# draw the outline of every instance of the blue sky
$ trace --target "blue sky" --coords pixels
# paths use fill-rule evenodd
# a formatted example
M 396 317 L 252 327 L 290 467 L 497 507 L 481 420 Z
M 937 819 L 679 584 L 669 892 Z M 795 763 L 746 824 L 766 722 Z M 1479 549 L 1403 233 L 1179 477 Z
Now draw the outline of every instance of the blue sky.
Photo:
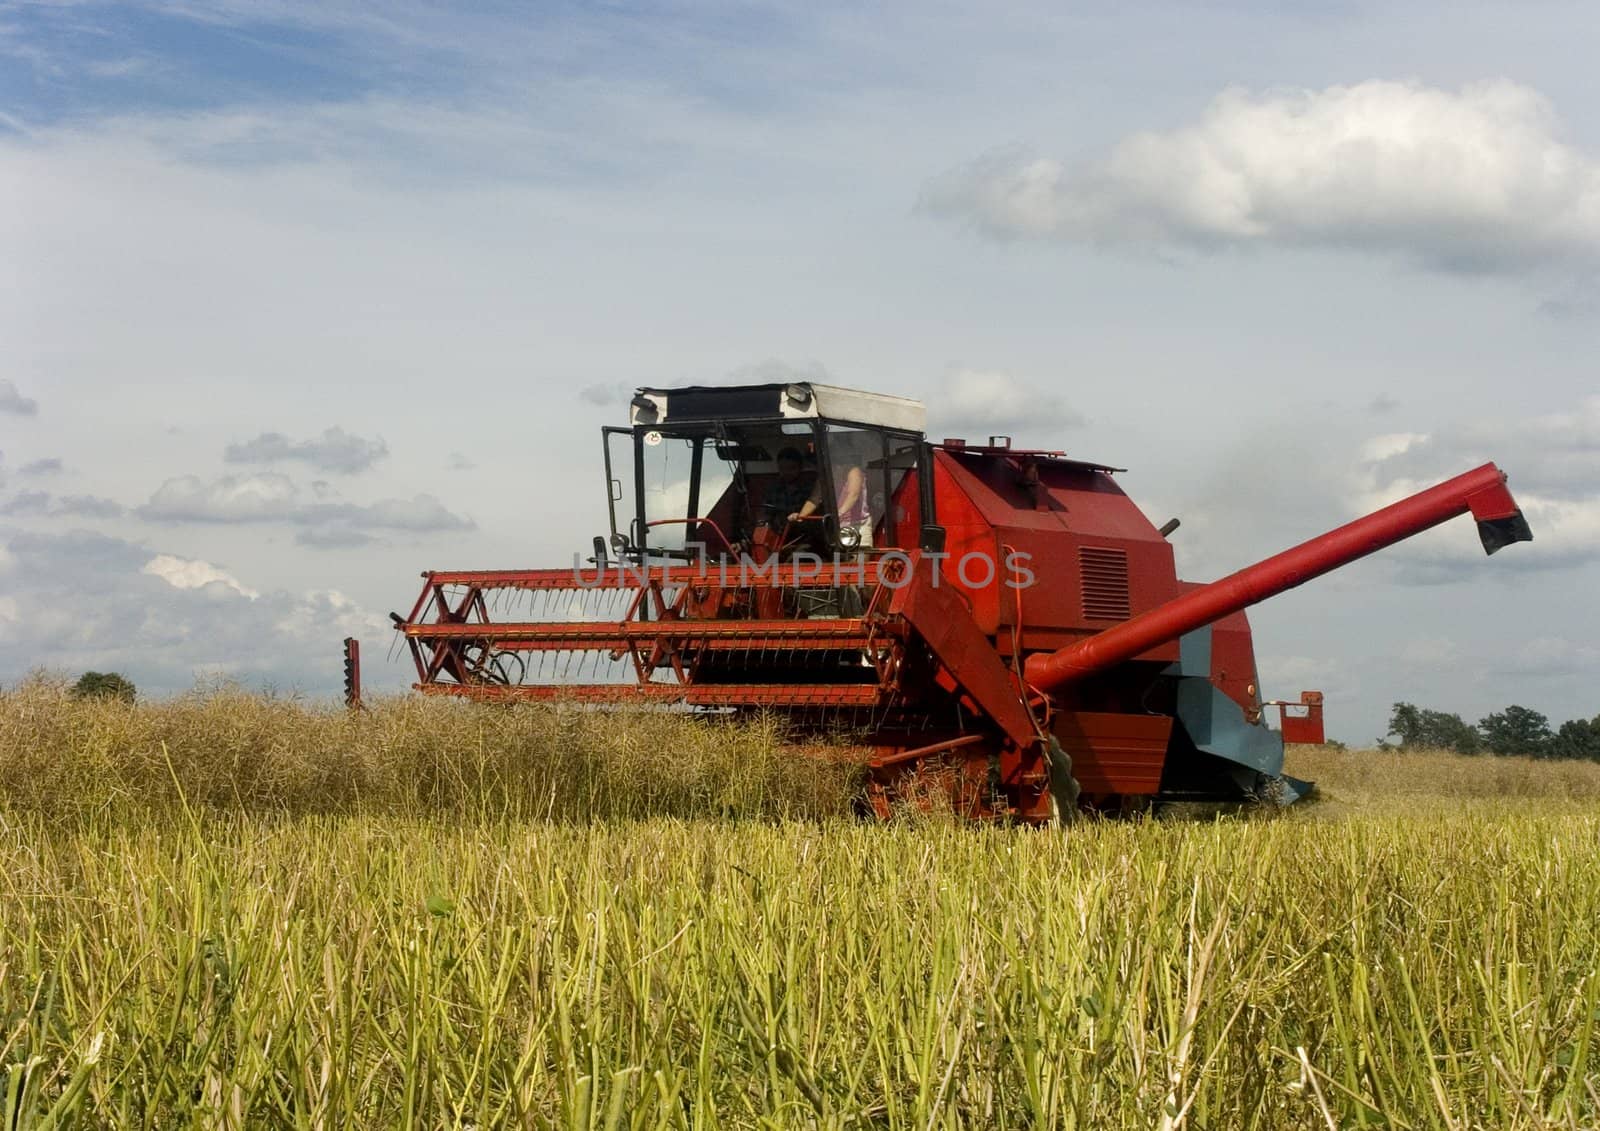
M 352 98 L 393 80 L 371 56 L 353 48 L 348 38 L 282 22 L 220 22 L 139 6 L 43 5 L 22 5 L 8 12 L 6 36 L 13 62 L 0 77 L 0 91 L 11 113 L 36 127 L 124 112 L 131 107 L 169 111 L 193 110 L 247 100 L 270 99 L 312 100 Z
M 1183 515 L 1177 550 L 1187 576 L 1211 577 L 1486 457 L 1501 461 L 1525 497 L 1540 541 L 1482 561 L 1469 528 L 1451 529 L 1273 602 L 1254 616 L 1266 690 L 1327 689 L 1336 735 L 1368 741 L 1398 698 L 1477 715 L 1516 700 L 1560 718 L 1595 712 L 1600 565 L 1600 291 L 1600 148 L 1589 57 L 1600 16 L 1582 4 L 968 6 L 942 3 L 443 6 L 274 3 L 0 4 L 0 582 L 0 681 L 34 666 L 122 668 L 152 691 L 184 688 L 199 670 L 330 693 L 346 632 L 383 642 L 387 610 L 408 607 L 419 568 L 564 563 L 602 521 L 597 428 L 621 419 L 617 388 L 789 371 L 926 399 L 939 434 L 992 429 L 1130 468 L 1126 487 L 1154 516 Z M 368 662 L 373 679 L 399 687 L 404 669 Z

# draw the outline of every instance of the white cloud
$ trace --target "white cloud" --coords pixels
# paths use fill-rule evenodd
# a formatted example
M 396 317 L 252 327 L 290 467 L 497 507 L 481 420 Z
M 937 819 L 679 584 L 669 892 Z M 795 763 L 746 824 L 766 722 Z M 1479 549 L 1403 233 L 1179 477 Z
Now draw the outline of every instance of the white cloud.
M 928 398 L 932 430 L 953 429 L 943 434 L 980 441 L 995 433 L 1015 433 L 1021 446 L 1053 447 L 1061 443 L 1053 430 L 1081 426 L 1085 419 L 1068 405 L 1064 398 L 1000 370 L 961 368 L 944 375 Z
M 114 500 L 95 495 L 75 495 L 56 497 L 45 491 L 34 490 L 20 492 L 0 507 L 0 515 L 23 517 L 56 517 L 115 518 L 124 514 L 124 507 Z
M 1514 489 L 1553 500 L 1582 501 L 1600 493 L 1600 396 L 1590 396 L 1569 410 L 1524 417 L 1505 415 L 1434 434 L 1399 433 L 1371 438 L 1363 449 L 1363 461 L 1374 465 L 1374 487 L 1395 491 L 1439 474 L 1442 466 L 1460 464 L 1458 471 L 1493 458 L 1501 461 Z
M 363 506 L 339 505 L 323 505 L 312 512 L 312 518 L 318 519 L 325 514 L 331 519 L 341 519 L 357 525 L 381 529 L 420 532 L 465 529 L 472 527 L 470 521 L 449 511 L 440 500 L 430 495 L 420 494 L 409 500 L 385 499 Z
M 62 473 L 63 469 L 63 463 L 61 459 L 52 457 L 34 460 L 21 466 L 18 473 L 25 476 L 38 476 Z
M 1487 448 L 1498 443 L 1509 447 L 1517 452 L 1516 482 L 1526 484 L 1540 493 L 1570 500 L 1585 498 L 1600 492 L 1600 396 L 1591 396 L 1570 412 L 1547 414 L 1529 419 L 1491 422 L 1469 431 L 1464 440 L 1475 448 Z
M 1321 690 L 1335 703 L 1348 702 L 1356 692 L 1358 684 L 1356 673 L 1340 662 L 1323 657 L 1310 657 L 1292 654 L 1279 655 L 1264 655 L 1259 658 L 1258 668 L 1261 674 L 1263 695 L 1267 698 L 1297 700 L 1300 692 L 1306 690 Z
M 1423 433 L 1395 433 L 1376 436 L 1366 441 L 1362 448 L 1362 459 L 1366 462 L 1380 462 L 1402 454 L 1428 441 L 1428 435 Z
M 199 589 L 212 584 L 220 585 L 250 599 L 259 597 L 259 592 L 246 587 L 234 576 L 203 560 L 181 558 L 173 555 L 163 554 L 155 557 L 145 564 L 141 572 L 160 578 L 177 589 Z
M 336 695 L 341 677 L 339 638 L 355 635 L 376 646 L 366 677 L 373 688 L 400 687 L 404 669 L 381 663 L 381 644 L 394 635 L 387 622 L 338 591 L 257 591 L 213 563 L 164 553 L 124 540 L 83 532 L 41 534 L 0 532 L 0 561 L 9 561 L 6 598 L 0 598 L 0 680 L 11 683 L 37 664 L 74 673 L 89 669 L 121 671 L 144 691 L 158 694 L 188 689 L 198 675 L 222 672 L 251 684 L 299 687 L 314 695 Z
M 49 492 L 39 491 L 22 491 L 2 505 L 0 505 L 0 514 L 11 516 L 27 516 L 45 513 L 48 508 L 50 497 Z
M 369 545 L 377 541 L 374 536 L 347 523 L 331 523 L 309 527 L 298 531 L 295 538 L 295 544 L 320 549 L 350 549 Z
M 71 495 L 58 498 L 52 513 L 56 515 L 92 518 L 112 518 L 122 516 L 125 507 L 114 500 L 92 495 Z
M 209 482 L 191 474 L 167 480 L 137 512 L 141 518 L 165 522 L 236 524 L 242 523 L 281 522 L 304 528 L 297 540 L 306 545 L 322 547 L 362 545 L 373 531 L 424 533 L 473 529 L 472 521 L 449 510 L 438 498 L 421 493 L 408 500 L 384 499 L 368 504 L 306 500 L 297 484 L 277 472 L 243 476 L 225 475 Z
M 25 416 L 37 415 L 38 406 L 37 401 L 21 394 L 12 380 L 0 378 L 0 413 L 6 413 Z
M 299 498 L 299 489 L 288 477 L 276 472 L 241 476 L 226 475 L 209 482 L 193 475 L 180 476 L 165 481 L 139 511 L 144 518 L 169 521 L 232 522 L 292 520 L 304 505 Z
M 1400 645 L 1396 653 L 1396 659 L 1402 664 L 1409 667 L 1447 667 L 1459 660 L 1460 648 L 1452 638 L 1439 636 L 1414 638 Z
M 1527 492 L 1516 492 L 1516 496 L 1540 544 L 1536 547 L 1550 568 L 1600 560 L 1600 489 L 1595 494 L 1586 499 L 1576 500 L 1555 499 Z
M 338 427 L 331 427 L 312 440 L 292 441 L 282 433 L 272 432 L 263 433 L 246 442 L 228 444 L 224 453 L 225 463 L 264 464 L 293 461 L 301 462 L 324 472 L 353 474 L 368 470 L 379 460 L 388 455 L 388 446 L 382 438 L 368 439 L 349 433 Z
M 332 589 L 309 592 L 293 604 L 275 623 L 276 630 L 288 637 L 319 645 L 324 642 L 373 632 L 373 616 L 342 592 Z
M 1502 658 L 1494 670 L 1506 674 L 1549 677 L 1581 673 L 1592 673 L 1600 669 L 1600 648 L 1590 643 L 1579 643 L 1562 637 L 1542 636 L 1525 642 L 1508 656 Z
M 1431 268 L 1456 271 L 1509 271 L 1539 263 L 1600 257 L 1600 159 L 1563 141 L 1554 110 L 1540 92 L 1508 80 L 1481 82 L 1451 92 L 1413 82 L 1371 80 L 1350 86 L 1261 93 L 1231 87 L 1216 97 L 1196 123 L 1173 130 L 1130 134 L 1097 160 L 1063 160 L 1017 153 L 992 154 L 934 180 L 924 192 L 923 205 L 1000 238 L 1044 238 L 1096 244 L 1202 248 L 1261 245 L 1314 246 L 1400 254 Z

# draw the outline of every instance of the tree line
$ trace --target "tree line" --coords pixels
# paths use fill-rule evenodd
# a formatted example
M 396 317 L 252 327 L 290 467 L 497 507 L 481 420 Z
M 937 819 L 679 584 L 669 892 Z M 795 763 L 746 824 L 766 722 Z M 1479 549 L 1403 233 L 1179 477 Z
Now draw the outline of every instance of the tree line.
M 120 673 L 103 673 L 95 671 L 86 671 L 76 682 L 71 689 L 71 694 L 76 698 L 99 699 L 115 699 L 131 703 L 135 701 L 137 693 L 135 685 Z
M 1465 754 L 1522 755 L 1541 758 L 1564 758 L 1600 761 L 1600 718 L 1570 720 L 1553 729 L 1547 715 L 1516 704 L 1485 716 L 1475 725 L 1465 722 L 1459 715 L 1417 707 L 1407 702 L 1394 703 L 1387 734 L 1398 738 L 1398 742 L 1379 739 L 1380 749 L 1445 749 Z

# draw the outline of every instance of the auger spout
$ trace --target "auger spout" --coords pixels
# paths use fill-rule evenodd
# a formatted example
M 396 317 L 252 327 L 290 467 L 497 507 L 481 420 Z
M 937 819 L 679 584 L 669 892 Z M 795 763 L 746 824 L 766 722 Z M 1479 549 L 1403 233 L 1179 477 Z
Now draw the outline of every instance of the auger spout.
M 1031 656 L 1026 662 L 1025 675 L 1032 687 L 1047 693 L 1141 655 L 1151 649 L 1468 512 L 1476 518 L 1483 547 L 1488 555 L 1511 543 L 1531 540 L 1533 534 L 1506 485 L 1506 475 L 1490 462 L 1136 616 L 1107 631 L 1054 652 Z

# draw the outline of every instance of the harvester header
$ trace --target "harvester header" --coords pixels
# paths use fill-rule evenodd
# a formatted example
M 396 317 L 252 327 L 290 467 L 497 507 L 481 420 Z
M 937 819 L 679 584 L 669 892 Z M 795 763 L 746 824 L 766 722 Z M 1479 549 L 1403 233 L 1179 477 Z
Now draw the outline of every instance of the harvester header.
M 939 795 L 965 815 L 1042 821 L 1086 807 L 1119 808 L 1165 799 L 1298 798 L 1307 785 L 1282 776 L 1283 736 L 1321 742 L 1322 694 L 1313 691 L 1288 704 L 1262 698 L 1245 608 L 1465 512 L 1475 516 L 1486 551 L 1532 538 L 1498 468 L 1490 463 L 1205 586 L 1179 580 L 1168 538 L 1177 523 L 1157 528 L 1120 489 L 1111 466 L 1013 446 L 1009 437 L 930 443 L 918 401 L 804 382 L 722 387 L 639 388 L 630 403 L 629 425 L 602 428 L 609 529 L 567 567 L 536 570 L 430 571 L 410 615 L 396 617 L 425 693 L 785 713 L 798 733 L 850 734 L 865 752 L 871 808 L 887 817 L 900 804 Z M 1268 727 L 1271 708 L 1282 710 L 1281 731 Z

